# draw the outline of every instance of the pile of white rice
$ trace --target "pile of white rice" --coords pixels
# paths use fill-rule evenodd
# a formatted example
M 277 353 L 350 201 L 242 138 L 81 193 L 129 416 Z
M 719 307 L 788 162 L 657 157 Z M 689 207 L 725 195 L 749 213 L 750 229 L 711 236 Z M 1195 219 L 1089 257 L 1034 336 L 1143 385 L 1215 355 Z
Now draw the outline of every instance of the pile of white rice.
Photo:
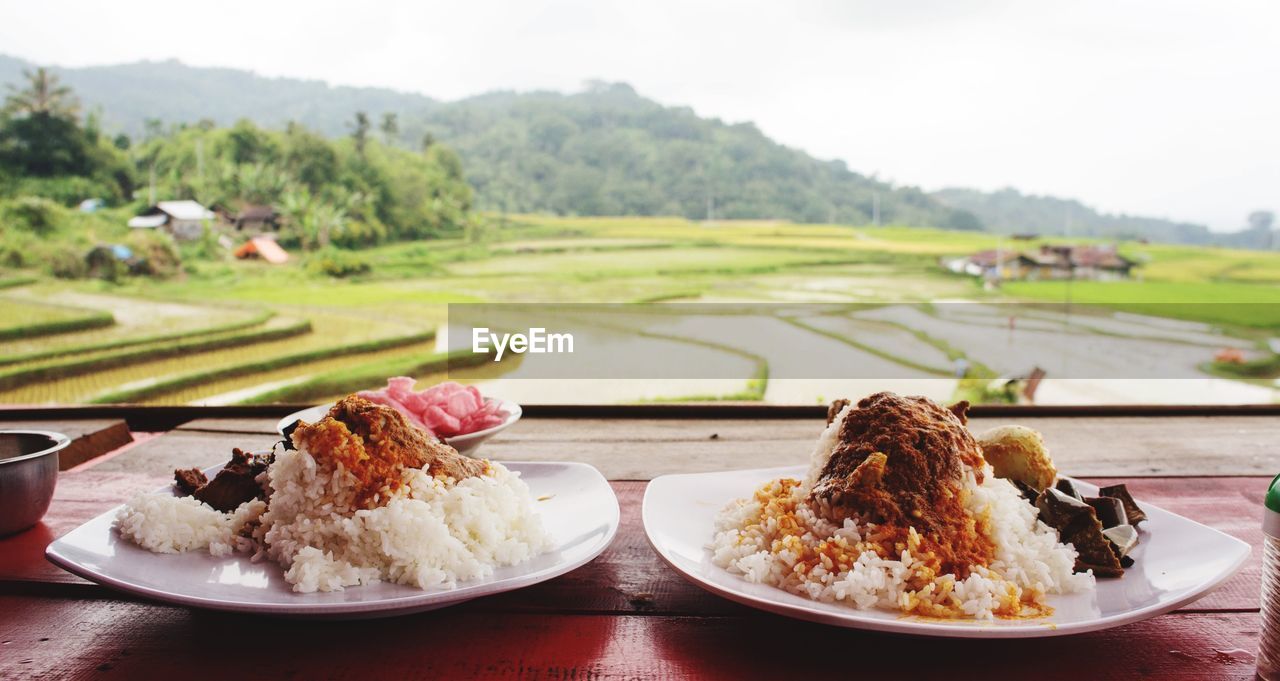
M 191 550 L 208 549 L 213 555 L 224 555 L 253 545 L 240 534 L 244 528 L 258 519 L 266 508 L 266 502 L 259 500 L 248 501 L 231 513 L 223 513 L 191 497 L 175 497 L 153 493 L 138 493 L 117 513 L 116 526 L 121 535 L 148 550 L 159 553 L 178 553 Z
M 859 544 L 876 533 L 876 527 L 846 519 L 841 527 L 817 516 L 804 500 L 836 446 L 839 427 L 851 406 L 828 426 L 812 455 L 807 480 L 775 480 L 762 487 L 751 497 L 733 502 L 716 517 L 716 535 L 710 546 L 714 563 L 753 582 L 769 584 L 818 601 L 844 604 L 860 609 L 881 608 L 925 616 L 978 618 L 1033 616 L 1050 613 L 1042 598 L 1047 594 L 1068 593 L 1092 587 L 1092 575 L 1072 573 L 1076 555 L 1072 546 L 1061 544 L 1055 531 L 1037 519 L 1037 512 L 1007 480 L 997 478 L 986 464 L 981 485 L 971 469 L 964 474 L 965 506 L 996 545 L 994 560 L 988 567 L 976 566 L 963 581 L 952 574 L 935 575 L 920 557 L 911 555 L 920 538 L 912 529 L 907 547 L 897 556 L 881 556 L 871 550 L 859 550 Z M 857 557 L 848 564 L 838 564 L 827 557 L 832 553 Z M 816 557 L 817 564 L 803 562 L 802 556 Z
M 434 478 L 424 470 L 405 469 L 399 490 L 382 492 L 374 509 L 358 507 L 352 490 L 359 489 L 353 475 L 341 468 L 326 472 L 307 451 L 295 450 L 280 453 L 260 479 L 270 490 L 269 501 L 252 500 L 231 513 L 222 513 L 190 497 L 179 498 L 161 494 L 136 495 L 117 515 L 117 527 L 122 536 L 149 550 L 166 553 L 205 549 L 218 556 L 235 551 L 254 552 L 254 560 L 269 558 L 285 568 L 285 578 L 297 592 L 331 591 L 384 580 L 424 588 L 453 586 L 459 581 L 488 576 L 496 567 L 523 563 L 551 546 L 526 483 L 499 463 L 491 463 L 484 475 L 459 481 Z

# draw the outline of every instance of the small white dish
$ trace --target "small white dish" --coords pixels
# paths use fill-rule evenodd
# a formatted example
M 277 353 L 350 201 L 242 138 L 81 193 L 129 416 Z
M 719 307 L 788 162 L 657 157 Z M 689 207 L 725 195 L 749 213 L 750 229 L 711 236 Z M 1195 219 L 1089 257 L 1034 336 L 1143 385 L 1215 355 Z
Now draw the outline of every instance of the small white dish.
M 522 588 L 557 577 L 591 561 L 609 546 L 619 527 L 620 513 L 615 493 L 600 472 L 586 463 L 505 463 L 528 484 L 543 522 L 553 541 L 552 549 L 521 564 L 497 568 L 490 578 L 460 582 L 455 589 L 424 589 L 382 582 L 333 592 L 295 593 L 284 579 L 282 569 L 271 561 L 252 562 L 245 553 L 216 558 L 206 551 L 177 554 L 154 554 L 120 537 L 112 526 L 118 507 L 100 515 L 52 543 L 46 550 L 47 559 L 72 573 L 111 588 L 158 601 L 191 607 L 291 617 L 346 619 L 386 617 L 437 609 L 469 600 Z
M 976 638 L 1019 638 L 1057 636 L 1101 630 L 1153 617 L 1194 601 L 1225 582 L 1239 570 L 1252 551 L 1247 543 L 1191 520 L 1137 500 L 1149 518 L 1142 524 L 1140 544 L 1133 555 L 1135 563 L 1121 578 L 1098 579 L 1095 589 L 1076 594 L 1046 598 L 1055 612 L 1046 618 L 984 621 L 922 618 L 879 609 L 859 610 L 846 605 L 817 602 L 768 585 L 752 583 L 713 564 L 707 546 L 714 537 L 714 516 L 734 499 L 746 497 L 765 482 L 782 477 L 804 478 L 805 467 L 791 467 L 663 476 L 650 482 L 643 499 L 642 519 L 647 538 L 660 557 L 689 581 L 722 597 L 769 612 L 805 620 L 846 627 L 925 636 Z M 1096 494 L 1098 488 L 1083 482 L 1076 482 L 1082 493 Z
M 502 409 L 507 415 L 506 419 L 498 425 L 484 430 L 444 439 L 445 443 L 453 447 L 461 454 L 472 456 L 482 443 L 513 424 L 521 418 L 522 412 L 521 406 L 514 402 L 498 399 Z M 277 421 L 276 431 L 283 434 L 285 429 L 299 419 L 313 423 L 323 418 L 334 403 L 307 408 L 290 414 Z M 498 398 L 486 398 L 492 400 Z

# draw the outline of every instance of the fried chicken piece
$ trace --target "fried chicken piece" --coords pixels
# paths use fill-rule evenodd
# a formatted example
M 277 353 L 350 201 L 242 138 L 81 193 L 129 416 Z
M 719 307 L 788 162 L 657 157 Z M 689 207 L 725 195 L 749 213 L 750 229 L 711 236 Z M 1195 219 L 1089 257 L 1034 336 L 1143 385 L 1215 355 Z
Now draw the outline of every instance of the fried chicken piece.
M 1033 429 L 1016 425 L 1006 425 L 989 429 L 977 437 L 984 459 L 992 465 L 996 477 L 1019 481 L 1039 492 L 1053 485 L 1057 477 L 1057 472 L 1041 434 Z
M 849 518 L 896 528 L 902 537 L 910 527 L 925 538 L 945 570 L 964 578 L 972 565 L 987 565 L 994 554 L 994 543 L 978 529 L 975 519 L 965 511 L 962 498 L 964 465 L 974 469 L 980 480 L 983 458 L 978 445 L 964 425 L 967 403 L 959 403 L 948 410 L 923 397 L 903 397 L 884 391 L 860 400 L 839 425 L 837 439 L 808 496 L 809 503 L 818 513 L 837 523 Z
M 488 462 L 463 456 L 447 444 L 433 440 L 423 431 L 411 425 L 400 412 L 393 408 L 377 404 L 352 394 L 336 403 L 322 420 L 314 424 L 300 423 L 291 435 L 294 445 L 304 448 L 318 461 L 326 460 L 341 465 L 355 476 L 360 486 L 359 495 L 362 500 L 369 500 L 386 485 L 394 488 L 400 484 L 401 471 L 405 468 L 426 468 L 430 475 L 460 480 L 481 475 L 488 469 Z

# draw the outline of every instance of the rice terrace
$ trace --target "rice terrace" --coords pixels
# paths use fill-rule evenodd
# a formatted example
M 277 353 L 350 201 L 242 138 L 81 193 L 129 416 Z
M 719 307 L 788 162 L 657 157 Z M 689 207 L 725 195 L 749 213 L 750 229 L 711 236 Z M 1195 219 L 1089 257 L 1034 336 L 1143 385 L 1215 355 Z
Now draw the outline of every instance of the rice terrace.
M 987 401 L 1006 398 L 988 387 L 996 378 L 1028 372 L 1029 362 L 1002 349 L 1010 333 L 1041 339 L 1048 352 L 1104 380 L 1157 347 L 1172 378 L 1220 378 L 1187 383 L 1194 394 L 1179 393 L 1174 380 L 1148 390 L 1141 381 L 1054 381 L 1056 366 L 1048 366 L 1040 403 L 1151 401 L 1275 402 L 1280 368 L 1270 340 L 1280 327 L 1270 303 L 1280 302 L 1280 253 L 1125 242 L 1117 250 L 1138 265 L 1132 278 L 1114 281 L 1007 281 L 996 287 L 947 267 L 952 259 L 1009 245 L 996 235 L 909 227 L 857 227 L 754 221 L 697 222 L 678 218 L 580 218 L 487 214 L 479 234 L 378 246 L 360 252 L 368 271 L 337 279 L 296 263 L 276 267 L 257 260 L 190 260 L 183 274 L 166 280 L 133 277 L 117 283 L 51 278 L 32 270 L 12 270 L 0 290 L 0 403 L 225 404 L 322 401 L 353 390 L 375 387 L 388 375 L 411 375 L 430 382 L 442 377 L 449 347 L 440 336 L 449 303 L 823 303 L 819 313 L 752 320 L 736 338 L 702 338 L 664 329 L 662 342 L 698 344 L 707 359 L 741 366 L 741 381 L 671 381 L 660 387 L 586 381 L 572 391 L 553 390 L 554 399 L 585 402 L 710 399 L 813 403 L 842 389 L 827 382 L 786 378 L 787 355 L 752 341 L 763 333 L 795 338 L 795 347 L 819 342 L 853 361 L 885 367 L 903 387 L 944 400 L 956 395 Z M 532 401 L 550 393 L 522 385 L 518 363 L 505 377 L 485 368 L 453 373 L 455 379 L 504 382 L 503 393 Z M 1054 304 L 1026 314 L 1013 329 L 1000 305 L 1012 302 Z

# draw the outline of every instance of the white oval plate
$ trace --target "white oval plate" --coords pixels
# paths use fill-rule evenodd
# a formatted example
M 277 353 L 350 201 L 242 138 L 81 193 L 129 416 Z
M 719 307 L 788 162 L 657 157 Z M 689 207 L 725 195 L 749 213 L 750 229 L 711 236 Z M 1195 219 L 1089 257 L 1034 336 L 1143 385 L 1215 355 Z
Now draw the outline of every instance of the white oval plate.
M 499 399 L 500 406 L 509 416 L 497 426 L 467 434 L 444 439 L 445 443 L 455 448 L 459 453 L 470 456 L 485 441 L 513 424 L 521 418 L 522 412 L 521 406 L 514 402 Z M 301 419 L 313 423 L 323 418 L 334 403 L 329 403 L 297 411 L 284 417 L 277 422 L 276 431 L 282 435 L 286 427 Z
M 554 542 L 550 550 L 523 563 L 496 569 L 490 578 L 460 582 L 455 589 L 420 589 L 386 582 L 348 588 L 344 591 L 302 594 L 293 592 L 280 567 L 269 561 L 254 563 L 244 554 L 216 558 L 208 553 L 158 554 L 147 551 L 120 537 L 112 526 L 118 507 L 102 514 L 52 543 L 45 552 L 48 559 L 62 568 L 99 584 L 157 601 L 193 607 L 293 617 L 350 619 L 384 617 L 437 609 L 484 596 L 518 589 L 557 577 L 591 561 L 610 544 L 619 526 L 620 514 L 617 499 L 605 478 L 593 467 L 584 463 L 504 463 L 510 469 L 520 473 L 537 501 L 535 506 Z
M 1022 638 L 1066 635 L 1105 629 L 1149 618 L 1176 609 L 1207 594 L 1237 572 L 1251 553 L 1247 543 L 1201 524 L 1137 500 L 1149 518 L 1142 525 L 1140 544 L 1133 555 L 1136 564 L 1117 579 L 1098 579 L 1096 589 L 1067 596 L 1048 596 L 1055 613 L 1047 618 L 985 621 L 921 618 L 878 609 L 861 610 L 845 605 L 817 602 L 768 585 L 752 583 L 713 564 L 706 545 L 714 538 L 714 516 L 734 499 L 746 497 L 765 482 L 781 477 L 804 478 L 804 466 L 697 474 L 665 475 L 649 483 L 643 500 L 642 519 L 648 540 L 664 561 L 691 582 L 725 598 L 766 611 L 805 620 L 846 627 L 925 636 L 977 638 Z M 1084 482 L 1076 482 L 1083 494 L 1096 494 L 1097 488 Z

